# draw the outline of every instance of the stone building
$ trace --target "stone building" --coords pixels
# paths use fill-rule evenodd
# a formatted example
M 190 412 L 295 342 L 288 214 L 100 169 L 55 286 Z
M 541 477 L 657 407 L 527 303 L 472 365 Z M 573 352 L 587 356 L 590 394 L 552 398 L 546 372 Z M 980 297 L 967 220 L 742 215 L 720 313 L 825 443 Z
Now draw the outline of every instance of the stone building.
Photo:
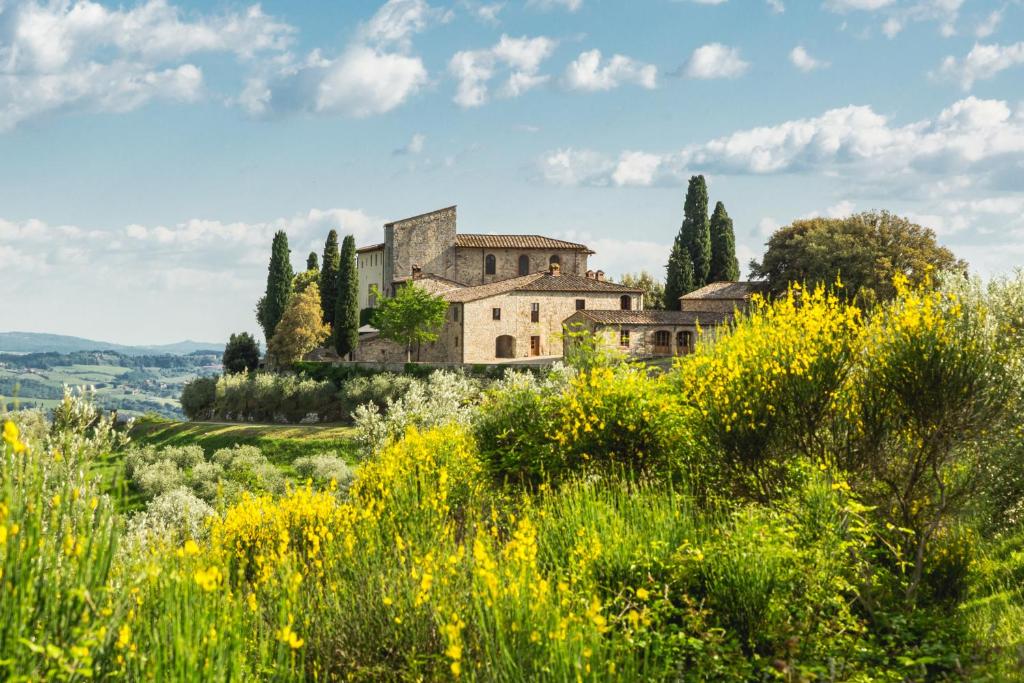
M 745 307 L 757 286 L 751 283 L 716 282 L 681 298 L 682 311 L 645 311 L 642 291 L 605 281 L 603 272 L 588 270 L 588 257 L 594 253 L 584 245 L 537 235 L 459 234 L 456 229 L 456 206 L 385 224 L 385 242 L 357 249 L 360 308 L 375 308 L 374 290 L 391 297 L 399 286 L 418 286 L 449 301 L 448 316 L 437 341 L 422 346 L 416 354 L 421 362 L 490 363 L 521 359 L 562 357 L 566 326 L 591 330 L 610 346 L 625 350 L 630 356 L 643 357 L 683 354 L 692 350 L 698 329 L 719 325 L 731 318 L 735 309 Z M 353 356 L 356 361 L 405 362 L 405 349 L 367 330 Z
M 656 311 L 590 310 L 576 312 L 565 321 L 566 325 L 591 332 L 599 338 L 605 348 L 618 349 L 632 357 L 651 357 L 680 355 L 692 352 L 699 330 L 707 330 L 731 321 L 736 311 L 745 311 L 753 295 L 764 290 L 762 284 L 753 282 L 715 282 L 680 297 L 680 311 Z
M 357 266 L 359 270 L 359 304 L 361 309 L 375 307 L 371 292 L 373 285 L 386 296 L 393 294 L 395 284 L 411 279 L 414 267 L 421 272 L 469 286 L 489 283 L 548 270 L 550 265 L 557 264 L 564 274 L 583 275 L 587 272 L 587 259 L 593 252 L 584 245 L 537 235 L 458 234 L 456 230 L 456 206 L 446 208 L 385 224 L 385 242 L 357 249 Z

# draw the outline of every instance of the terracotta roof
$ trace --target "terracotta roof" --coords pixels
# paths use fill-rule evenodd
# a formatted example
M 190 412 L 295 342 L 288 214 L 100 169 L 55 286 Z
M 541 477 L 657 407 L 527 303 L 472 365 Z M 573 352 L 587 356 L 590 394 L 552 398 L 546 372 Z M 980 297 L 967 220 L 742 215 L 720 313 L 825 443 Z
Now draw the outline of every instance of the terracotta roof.
M 385 243 L 380 243 L 359 248 L 355 251 L 358 253 L 361 253 L 379 250 L 385 247 Z
M 562 250 L 584 251 L 591 254 L 595 252 L 582 244 L 536 235 L 508 234 L 456 234 L 456 246 L 467 248 L 496 248 Z
M 548 272 L 542 272 L 451 291 L 444 294 L 447 300 L 453 302 L 469 302 L 514 291 L 589 292 L 642 293 L 642 290 L 580 276 L 568 274 L 552 275 Z
M 749 299 L 751 295 L 765 290 L 765 283 L 757 282 L 744 282 L 720 281 L 711 283 L 699 289 L 682 296 L 681 299 L 731 299 L 742 300 Z
M 410 276 L 395 279 L 393 283 L 403 283 L 413 281 L 416 285 L 432 294 L 442 294 L 448 291 L 464 288 L 464 284 L 439 276 L 433 274 L 425 273 L 420 277 L 415 279 Z
M 719 324 L 731 318 L 733 314 L 713 311 L 703 311 L 699 312 L 681 311 L 648 310 L 640 311 L 611 310 L 582 310 L 577 312 L 571 317 L 582 317 L 599 324 L 632 325 L 685 325 L 692 326 L 698 324 L 710 326 Z

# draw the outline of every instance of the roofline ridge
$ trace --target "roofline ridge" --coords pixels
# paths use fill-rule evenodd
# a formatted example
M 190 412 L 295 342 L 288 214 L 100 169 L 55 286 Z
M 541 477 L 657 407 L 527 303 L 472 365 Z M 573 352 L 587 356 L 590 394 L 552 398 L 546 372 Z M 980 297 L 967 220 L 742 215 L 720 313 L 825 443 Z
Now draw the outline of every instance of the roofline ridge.
M 452 205 L 448 206 L 407 217 L 384 223 L 384 227 L 394 226 L 396 224 L 420 218 L 445 211 L 458 208 L 456 203 Z

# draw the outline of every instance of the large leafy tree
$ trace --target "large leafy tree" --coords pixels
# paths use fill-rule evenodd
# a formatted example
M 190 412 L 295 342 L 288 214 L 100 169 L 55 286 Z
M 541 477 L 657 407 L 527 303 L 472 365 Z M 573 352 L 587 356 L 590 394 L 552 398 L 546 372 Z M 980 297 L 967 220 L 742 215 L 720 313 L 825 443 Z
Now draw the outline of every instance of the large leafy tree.
M 223 354 L 222 363 L 225 373 L 231 374 L 241 372 L 254 370 L 258 367 L 260 356 L 259 345 L 255 338 L 247 332 L 236 334 L 231 334 Z
M 681 307 L 679 299 L 682 295 L 694 290 L 693 275 L 693 266 L 689 254 L 680 237 L 677 237 L 672 249 L 666 271 L 666 281 L 663 293 L 663 309 L 668 310 L 677 310 Z
M 937 243 L 933 231 L 887 211 L 858 213 L 845 218 L 815 218 L 796 221 L 777 230 L 769 239 L 766 252 L 760 261 L 751 261 L 750 266 L 752 278 L 766 280 L 772 293 L 784 293 L 791 283 L 812 284 L 821 283 L 832 284 L 840 277 L 844 287 L 840 290 L 848 299 L 856 298 L 865 303 L 892 299 L 896 293 L 893 283 L 894 275 L 903 274 L 913 286 L 924 282 L 930 273 L 966 271 L 966 265 L 949 250 Z
M 358 302 L 358 276 L 356 266 L 356 250 L 354 236 L 348 235 L 344 238 L 340 256 L 335 303 L 336 307 L 334 315 L 334 342 L 337 353 L 342 356 L 350 354 L 358 344 L 359 311 Z
M 707 284 L 711 261 L 711 241 L 708 214 L 708 196 L 706 183 L 702 174 L 690 178 L 684 206 L 684 219 L 680 231 L 681 242 L 688 252 L 692 263 L 693 279 L 692 288 L 697 289 Z
M 322 261 L 322 267 L 320 272 L 319 289 L 321 298 L 322 318 L 326 323 L 333 326 L 336 306 L 336 300 L 338 288 L 338 275 L 340 260 L 337 231 L 331 229 L 328 234 L 325 244 Z
M 644 269 L 637 274 L 627 273 L 623 274 L 620 280 L 620 284 L 631 287 L 643 290 L 644 294 L 643 300 L 645 309 L 656 310 L 663 309 L 665 296 L 665 285 Z
M 739 277 L 739 270 L 738 261 L 735 254 L 735 238 L 732 220 L 729 216 L 722 202 L 717 202 L 710 220 L 711 255 L 710 270 L 707 278 L 707 282 L 728 281 L 736 281 Z
M 278 367 L 287 366 L 300 360 L 308 353 L 323 344 L 330 337 L 330 327 L 323 322 L 319 294 L 315 287 L 308 287 L 296 294 L 289 303 L 268 346 L 268 358 Z
M 441 297 L 433 295 L 412 283 L 399 287 L 394 297 L 388 298 L 379 298 L 379 303 L 371 322 L 384 338 L 405 346 L 407 354 L 407 360 L 411 360 L 412 345 L 417 345 L 417 360 L 422 342 L 436 341 L 445 320 L 449 304 Z
M 273 336 L 277 325 L 282 317 L 291 297 L 294 275 L 290 259 L 290 252 L 287 235 L 284 231 L 277 231 L 274 236 L 265 293 L 257 305 L 257 320 L 263 329 L 265 338 L 269 341 Z
M 306 267 L 307 271 L 313 270 L 319 272 L 319 260 L 317 255 L 315 252 L 311 251 L 307 257 Z

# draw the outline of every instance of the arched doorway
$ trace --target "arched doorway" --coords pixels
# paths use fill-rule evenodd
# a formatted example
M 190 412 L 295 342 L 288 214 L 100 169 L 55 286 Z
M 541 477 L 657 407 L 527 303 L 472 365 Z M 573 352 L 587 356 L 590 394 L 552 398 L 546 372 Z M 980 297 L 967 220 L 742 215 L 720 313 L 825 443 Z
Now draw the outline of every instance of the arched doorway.
M 657 330 L 654 334 L 654 355 L 670 355 L 671 353 L 670 343 L 671 339 L 670 332 L 667 330 Z
M 678 331 L 676 335 L 676 353 L 680 355 L 690 353 L 692 349 L 692 333 L 689 331 Z
M 510 335 L 501 335 L 496 338 L 495 356 L 498 358 L 515 358 L 515 338 Z

